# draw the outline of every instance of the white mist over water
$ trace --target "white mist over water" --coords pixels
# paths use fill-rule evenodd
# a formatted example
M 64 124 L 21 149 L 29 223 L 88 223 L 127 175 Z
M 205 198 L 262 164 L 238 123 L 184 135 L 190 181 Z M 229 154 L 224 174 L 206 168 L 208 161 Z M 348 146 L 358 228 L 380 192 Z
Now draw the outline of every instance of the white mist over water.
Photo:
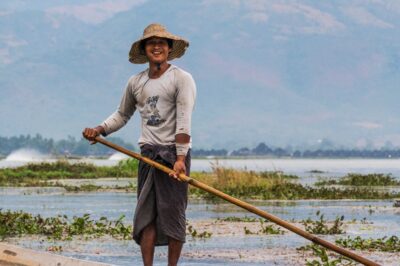
M 113 154 L 108 158 L 108 160 L 117 161 L 118 161 L 129 158 L 130 157 L 122 153 L 118 152 L 117 152 Z
M 31 149 L 20 149 L 15 151 L 14 151 L 6 157 L 5 161 L 22 162 L 35 162 L 44 160 L 48 158 L 49 157 L 35 150 Z

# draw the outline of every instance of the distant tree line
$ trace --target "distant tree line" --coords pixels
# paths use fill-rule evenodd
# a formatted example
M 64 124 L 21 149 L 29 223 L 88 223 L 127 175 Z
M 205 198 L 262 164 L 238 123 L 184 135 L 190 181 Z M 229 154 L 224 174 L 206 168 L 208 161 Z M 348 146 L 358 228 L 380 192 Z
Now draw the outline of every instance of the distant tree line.
M 245 147 L 229 152 L 225 149 L 217 150 L 213 149 L 209 150 L 193 150 L 193 156 L 232 156 L 236 157 L 257 156 L 280 157 L 305 158 L 400 158 L 400 149 L 386 149 L 388 148 L 377 149 L 320 149 L 300 151 L 298 150 L 293 151 L 291 150 L 280 148 L 272 148 L 263 143 L 259 143 L 256 147 L 252 149 Z
M 400 149 L 390 149 L 386 148 L 378 149 L 324 149 L 304 150 L 304 151 L 280 148 L 273 148 L 268 146 L 264 143 L 260 143 L 256 147 L 252 149 L 245 147 L 230 152 L 225 149 L 192 149 L 192 156 L 201 157 L 213 156 L 224 157 L 240 157 L 255 156 L 278 157 L 307 158 L 400 158 Z M 61 155 L 68 156 L 106 156 L 116 152 L 101 144 L 96 145 L 92 145 L 86 140 L 82 138 L 77 140 L 76 138 L 70 136 L 66 139 L 56 141 L 51 138 L 44 138 L 39 133 L 34 136 L 28 135 L 24 135 L 9 137 L 0 137 L 0 155 L 5 156 L 16 150 L 24 148 L 27 149 L 33 149 L 45 154 Z M 135 146 L 117 137 L 108 137 L 107 139 L 119 145 L 131 150 L 135 150 Z
M 66 139 L 56 141 L 51 138 L 45 138 L 38 134 L 34 136 L 28 135 L 24 135 L 9 137 L 0 137 L 0 155 L 6 156 L 16 150 L 24 148 L 27 149 L 33 149 L 45 154 L 49 154 L 71 156 L 75 155 L 80 156 L 86 156 L 90 155 L 101 156 L 109 155 L 116 152 L 101 144 L 91 145 L 87 140 L 82 138 L 78 140 L 70 136 Z M 108 140 L 132 150 L 135 149 L 133 145 L 122 140 L 121 138 L 109 137 Z

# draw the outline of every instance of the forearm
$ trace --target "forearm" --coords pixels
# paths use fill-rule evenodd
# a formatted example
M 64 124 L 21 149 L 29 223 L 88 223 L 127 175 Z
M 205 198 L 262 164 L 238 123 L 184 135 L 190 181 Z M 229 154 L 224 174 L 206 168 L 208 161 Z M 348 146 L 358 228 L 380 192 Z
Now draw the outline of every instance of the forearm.
M 102 128 L 103 128 L 104 135 L 108 135 L 118 130 L 124 126 L 127 122 L 129 119 L 129 117 L 124 117 L 118 110 L 111 115 L 103 122 L 98 126 Z
M 178 179 L 178 175 L 182 173 L 182 174 L 186 174 L 186 158 L 187 152 L 189 148 L 190 139 L 190 135 L 184 134 L 176 134 L 175 137 L 176 144 L 177 158 L 173 168 L 175 172 L 169 176 L 172 176 Z
M 175 137 L 176 146 L 177 154 L 177 160 L 185 161 L 186 155 L 189 149 L 190 137 L 190 135 L 181 133 L 182 134 L 176 134 Z
M 106 134 L 104 128 L 100 125 L 94 128 L 100 135 L 105 135 Z

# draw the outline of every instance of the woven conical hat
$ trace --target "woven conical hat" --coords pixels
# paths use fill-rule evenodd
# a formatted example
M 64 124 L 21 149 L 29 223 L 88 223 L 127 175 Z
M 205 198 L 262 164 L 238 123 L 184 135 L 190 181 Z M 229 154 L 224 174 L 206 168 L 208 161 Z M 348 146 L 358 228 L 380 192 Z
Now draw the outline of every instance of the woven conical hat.
M 148 59 L 142 50 L 140 46 L 141 42 L 146 39 L 153 37 L 157 37 L 171 39 L 173 44 L 171 52 L 169 53 L 168 60 L 172 60 L 176 58 L 180 58 L 184 54 L 186 50 L 189 45 L 188 41 L 178 36 L 171 34 L 167 30 L 164 26 L 160 24 L 155 23 L 151 24 L 144 29 L 143 35 L 140 39 L 133 43 L 129 53 L 129 62 L 136 64 L 140 64 L 147 63 Z

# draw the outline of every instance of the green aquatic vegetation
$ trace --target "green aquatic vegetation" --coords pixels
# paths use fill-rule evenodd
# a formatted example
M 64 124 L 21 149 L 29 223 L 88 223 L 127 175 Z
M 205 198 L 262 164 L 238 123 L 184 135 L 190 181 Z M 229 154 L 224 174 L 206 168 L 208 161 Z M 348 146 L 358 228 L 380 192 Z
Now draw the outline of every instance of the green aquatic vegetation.
M 258 231 L 254 232 L 247 228 L 246 226 L 243 228 L 246 235 L 252 234 L 256 234 L 277 235 L 275 234 L 281 235 L 285 232 L 278 227 L 273 224 L 264 224 L 264 220 L 263 219 L 259 219 L 260 223 L 260 228 Z
M 289 178 L 278 178 L 275 176 L 271 177 L 252 171 L 238 170 L 229 168 L 213 167 L 212 173 L 196 172 L 192 173 L 191 176 L 201 182 L 203 182 L 225 193 L 239 198 L 271 200 L 323 199 L 388 199 L 400 197 L 400 192 L 379 191 L 368 188 L 360 188 L 356 187 L 348 188 L 324 187 L 316 187 L 306 186 L 296 183 L 290 182 Z M 190 187 L 190 193 L 192 197 L 202 198 L 215 201 L 219 197 L 194 187 Z
M 191 225 L 187 225 L 187 234 L 191 235 L 193 239 L 194 238 L 198 238 L 203 239 L 210 238 L 212 235 L 212 233 L 207 231 L 199 232 Z
M 81 217 L 74 216 L 70 221 L 66 215 L 45 218 L 40 215 L 34 215 L 20 211 L 2 211 L 0 208 L 0 239 L 4 239 L 10 237 L 17 237 L 25 235 L 42 235 L 46 236 L 50 239 L 59 240 L 71 240 L 73 236 L 83 236 L 87 238 L 92 237 L 99 237 L 105 235 L 109 235 L 118 239 L 131 239 L 133 230 L 132 226 L 125 226 L 123 222 L 125 217 L 123 214 L 117 221 L 109 221 L 106 217 L 102 217 L 98 220 L 92 220 L 89 214 L 85 214 Z
M 270 179 L 298 179 L 300 178 L 296 175 L 286 174 L 284 172 L 280 171 L 262 171 L 264 172 L 259 172 L 260 177 Z
M 252 234 L 258 234 L 255 232 L 253 232 L 245 226 L 243 229 L 244 229 L 244 233 L 247 235 Z
M 343 225 L 344 216 L 338 217 L 333 221 L 333 225 L 331 226 L 328 225 L 328 221 L 324 219 L 324 214 L 321 214 L 320 211 L 316 211 L 317 220 L 311 220 L 311 218 L 306 219 L 308 220 L 303 220 L 302 223 L 305 227 L 305 230 L 313 234 L 328 235 L 339 234 L 343 234 L 346 232 L 342 229 Z
M 244 217 L 229 216 L 229 217 L 222 218 L 218 218 L 217 221 L 234 222 L 256 222 L 260 220 L 260 218 L 244 216 Z
M 101 186 L 90 184 L 85 184 L 78 186 L 72 186 L 58 183 L 58 186 L 57 183 L 55 185 L 58 187 L 62 187 L 66 189 L 66 191 L 71 192 L 81 192 L 85 191 L 86 192 L 97 191 L 101 189 L 103 189 L 103 187 Z
M 370 224 L 374 224 L 373 223 L 372 221 L 368 221 L 366 217 L 364 217 L 358 221 L 360 222 L 358 223 L 360 223 L 364 225 Z M 351 219 L 353 220 L 346 222 L 349 224 L 357 224 L 357 222 L 358 224 L 357 219 L 353 218 L 355 219 Z
M 57 182 L 53 183 L 47 183 L 49 187 L 50 186 L 60 187 L 65 188 L 67 192 L 90 192 L 102 190 L 122 190 L 126 192 L 131 192 L 136 191 L 136 186 L 133 182 L 129 182 L 129 185 L 125 186 L 117 186 L 119 185 L 111 186 L 101 186 L 93 184 L 84 184 L 77 186 L 75 186 L 64 184 L 60 182 Z
M 321 181 L 315 183 L 316 186 L 331 185 L 338 185 L 361 186 L 400 186 L 400 181 L 398 180 L 390 174 L 379 174 L 381 173 L 373 174 L 365 174 L 367 175 L 351 173 L 337 180 L 332 179 Z
M 385 237 L 376 239 L 371 238 L 367 239 L 364 239 L 358 236 L 353 239 L 349 237 L 335 240 L 337 244 L 346 248 L 357 250 L 379 251 L 384 252 L 400 252 L 400 240 L 398 236 Z
M 310 170 L 309 173 L 320 174 L 325 173 L 325 172 L 320 170 L 314 169 L 312 170 Z
M 330 252 L 325 248 L 321 246 L 314 244 L 309 244 L 311 245 L 303 246 L 296 249 L 299 251 L 312 251 L 313 256 L 317 257 L 316 258 L 311 260 L 306 260 L 306 265 L 309 266 L 355 266 L 356 264 L 354 261 L 348 258 L 341 255 L 337 255 L 336 253 Z
M 40 186 L 40 182 L 41 182 L 51 179 L 85 179 L 105 177 L 133 177 L 137 175 L 138 161 L 134 159 L 121 160 L 116 166 L 96 166 L 90 163 L 81 162 L 73 163 L 63 160 L 52 162 L 33 163 L 14 168 L 8 168 L 0 169 L 0 186 Z
M 260 220 L 260 224 L 261 230 L 260 228 L 259 233 L 264 234 L 270 235 L 273 234 L 284 234 L 284 231 L 277 227 L 272 224 L 266 225 L 264 225 L 264 222 L 261 218 Z
M 303 199 L 388 199 L 395 198 L 400 196 L 400 192 L 390 192 L 378 191 L 366 188 L 346 188 L 342 189 L 333 187 L 326 187 L 316 188 L 299 184 L 289 183 L 282 184 L 277 184 L 268 189 L 261 191 L 261 198 L 266 200 L 273 199 L 284 199 L 288 200 Z

